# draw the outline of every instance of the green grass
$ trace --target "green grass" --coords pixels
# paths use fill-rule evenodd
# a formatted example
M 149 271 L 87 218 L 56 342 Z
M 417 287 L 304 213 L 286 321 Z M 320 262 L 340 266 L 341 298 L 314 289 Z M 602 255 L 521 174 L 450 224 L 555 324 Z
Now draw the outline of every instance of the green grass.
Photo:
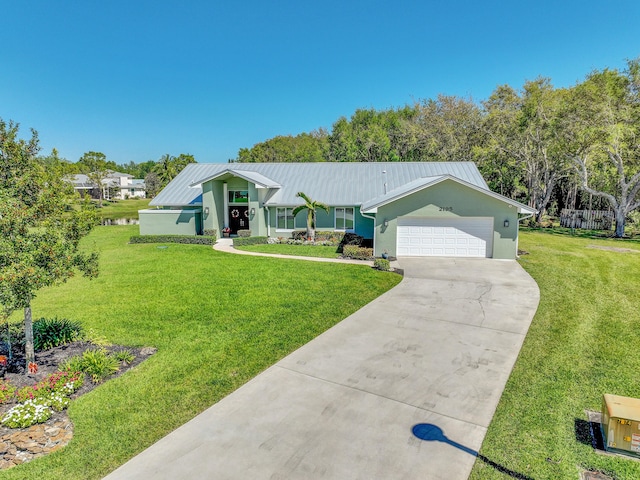
M 640 290 L 640 245 L 635 242 L 615 240 L 596 240 L 535 232 L 521 233 L 520 248 L 531 253 L 522 257 L 521 264 L 538 283 L 541 293 L 541 302 L 480 452 L 486 457 L 507 469 L 535 479 L 577 479 L 580 469 L 591 469 L 605 472 L 617 480 L 640 478 L 640 462 L 596 454 L 590 445 L 577 441 L 575 427 L 586 419 L 585 410 L 600 410 L 604 392 L 640 398 L 640 356 L 636 351 L 640 340 L 638 294 Z M 476 480 L 512 478 L 478 459 L 470 478 Z M 593 245 L 638 250 L 639 253 L 626 253 L 589 248 Z
M 261 244 L 257 245 L 252 245 L 236 247 L 239 250 L 243 250 L 264 253 L 288 255 L 327 258 L 336 258 L 340 257 L 340 253 L 336 252 L 338 247 L 334 246 L 297 245 L 281 244 Z
M 534 232 L 582 238 L 601 239 L 609 239 L 614 240 L 614 230 L 602 230 L 574 229 L 559 226 L 556 225 L 552 227 L 520 227 L 520 232 Z M 634 242 L 640 242 L 640 238 L 638 236 L 638 231 L 634 226 L 625 228 L 625 241 Z
M 399 282 L 402 277 L 359 266 L 223 254 L 205 246 L 172 244 L 163 249 L 154 244 L 127 245 L 128 238 L 137 232 L 137 226 L 98 227 L 83 243 L 100 251 L 100 275 L 97 279 L 73 278 L 66 284 L 41 291 L 32 304 L 34 317 L 62 317 L 81 321 L 86 330 L 107 338 L 113 344 L 158 347 L 158 352 L 139 366 L 72 402 L 69 413 L 74 424 L 74 438 L 68 446 L 48 456 L 0 473 L 0 479 L 44 478 L 49 479 L 87 479 L 100 478 L 234 390 L 290 352 L 307 342 Z
M 103 201 L 103 207 L 98 209 L 98 214 L 104 219 L 110 219 L 125 218 L 138 219 L 138 210 L 148 208 L 148 205 L 151 199 L 129 199 L 125 200 Z

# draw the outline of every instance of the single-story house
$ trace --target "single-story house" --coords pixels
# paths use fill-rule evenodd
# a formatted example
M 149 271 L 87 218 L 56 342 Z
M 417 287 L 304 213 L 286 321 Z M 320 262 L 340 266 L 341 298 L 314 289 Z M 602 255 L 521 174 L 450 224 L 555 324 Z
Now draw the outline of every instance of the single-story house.
M 372 241 L 375 255 L 386 253 L 391 256 L 452 256 L 514 259 L 517 254 L 519 220 L 535 213 L 534 209 L 490 190 L 473 162 L 434 162 L 326 163 L 201 164 L 190 164 L 149 203 L 154 208 L 139 211 L 140 234 L 201 234 L 206 230 L 216 230 L 219 234 L 227 226 L 233 233 L 248 228 L 253 236 L 290 237 L 293 231 L 306 229 L 306 210 L 293 217 L 292 210 L 303 202 L 296 194 L 301 191 L 312 199 L 330 206 L 330 213 L 318 210 L 316 230 L 354 232 Z

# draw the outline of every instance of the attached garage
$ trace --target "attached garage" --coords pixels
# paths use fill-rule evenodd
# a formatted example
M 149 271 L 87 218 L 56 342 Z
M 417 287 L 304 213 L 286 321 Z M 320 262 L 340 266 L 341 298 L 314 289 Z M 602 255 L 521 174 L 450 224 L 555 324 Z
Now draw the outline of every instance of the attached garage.
M 516 259 L 518 248 L 518 228 L 520 220 L 535 213 L 534 209 L 491 191 L 485 186 L 474 184 L 449 175 L 444 175 L 437 177 L 427 177 L 416 180 L 363 204 L 361 208 L 362 215 L 375 215 L 374 255 L 437 257 L 469 257 L 503 259 Z
M 423 218 L 417 217 L 399 217 L 398 221 L 397 234 L 397 256 L 435 256 L 458 257 L 477 257 L 484 258 L 492 256 L 492 241 L 494 229 L 494 217 Z

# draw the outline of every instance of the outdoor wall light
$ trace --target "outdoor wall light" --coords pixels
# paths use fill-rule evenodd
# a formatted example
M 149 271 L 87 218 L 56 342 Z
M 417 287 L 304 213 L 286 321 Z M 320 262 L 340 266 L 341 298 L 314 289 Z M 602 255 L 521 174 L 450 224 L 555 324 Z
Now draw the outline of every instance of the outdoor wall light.
M 256 208 L 251 208 L 250 211 L 250 215 L 253 215 L 251 216 L 255 215 L 256 210 L 254 209 Z
M 508 228 L 509 226 L 509 220 L 505 220 L 503 224 L 505 228 Z
M 388 220 L 385 219 L 383 223 L 383 224 L 385 228 L 388 227 L 389 223 Z
M 209 207 L 205 207 L 204 212 L 207 216 L 209 213 Z

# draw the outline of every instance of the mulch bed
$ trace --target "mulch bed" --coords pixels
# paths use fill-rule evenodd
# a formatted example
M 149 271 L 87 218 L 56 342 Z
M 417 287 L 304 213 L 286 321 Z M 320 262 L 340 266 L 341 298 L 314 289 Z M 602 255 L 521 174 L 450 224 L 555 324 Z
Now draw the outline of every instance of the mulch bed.
M 44 423 L 21 429 L 16 429 L 0 426 L 0 470 L 13 467 L 50 453 L 66 445 L 73 437 L 73 426 L 66 411 L 54 412 L 51 418 Z M 17 388 L 34 385 L 57 371 L 59 365 L 71 357 L 82 355 L 86 350 L 100 348 L 92 343 L 78 341 L 34 354 L 38 368 L 37 373 L 25 375 L 26 366 L 24 352 L 16 353 L 6 366 L 0 366 L 0 373 L 4 379 Z M 107 378 L 106 381 L 119 376 L 139 364 L 157 351 L 151 347 L 137 348 L 117 346 L 103 347 L 108 351 L 127 350 L 135 356 L 130 364 L 121 364 L 119 371 Z M 70 396 L 72 400 L 96 388 L 100 384 L 95 384 L 86 376 L 83 386 Z M 0 405 L 0 418 L 18 402 L 13 401 Z
M 66 360 L 74 356 L 82 355 L 87 350 L 101 348 L 89 342 L 78 341 L 40 352 L 35 354 L 38 371 L 34 374 L 25 374 L 26 364 L 24 352 L 14 353 L 12 359 L 6 367 L 0 367 L 0 375 L 14 386 L 18 388 L 34 385 L 48 376 L 58 371 L 58 366 Z M 118 346 L 103 347 L 108 351 L 128 350 L 136 357 L 130 364 L 121 364 L 120 370 L 109 378 L 116 378 L 142 362 L 151 354 L 155 353 L 155 349 L 146 348 L 137 348 Z M 71 396 L 72 399 L 89 392 L 97 386 L 87 377 L 82 387 Z M 4 412 L 13 406 L 12 404 L 0 405 L 0 412 Z

